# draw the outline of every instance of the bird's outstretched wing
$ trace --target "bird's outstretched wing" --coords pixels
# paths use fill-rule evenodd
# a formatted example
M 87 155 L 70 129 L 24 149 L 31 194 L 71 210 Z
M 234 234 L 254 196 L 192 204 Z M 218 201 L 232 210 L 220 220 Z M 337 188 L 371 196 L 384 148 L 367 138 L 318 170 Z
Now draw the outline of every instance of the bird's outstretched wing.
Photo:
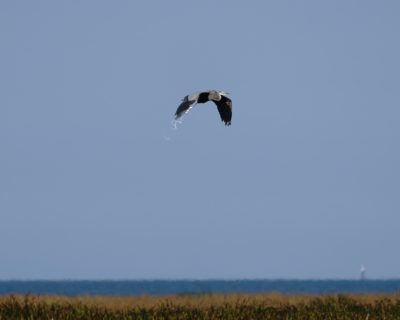
M 217 106 L 221 119 L 227 126 L 231 125 L 232 113 L 232 100 L 226 96 L 225 95 L 221 95 L 221 99 L 218 101 L 213 100 L 213 101 Z
M 189 95 L 185 96 L 182 100 L 182 102 L 177 109 L 175 115 L 175 120 L 179 119 L 181 117 L 190 110 L 197 101 L 198 97 L 198 94 L 194 94 L 190 96 Z

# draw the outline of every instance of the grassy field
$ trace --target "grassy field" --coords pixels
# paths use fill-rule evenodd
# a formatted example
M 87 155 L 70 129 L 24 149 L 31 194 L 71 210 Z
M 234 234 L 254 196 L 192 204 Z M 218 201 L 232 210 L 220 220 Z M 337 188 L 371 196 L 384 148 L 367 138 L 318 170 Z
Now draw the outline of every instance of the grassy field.
M 375 319 L 400 319 L 400 295 L 341 295 L 317 296 L 268 294 L 246 295 L 217 295 L 197 294 L 195 295 L 163 296 L 115 297 L 93 296 L 68 297 L 60 296 L 0 296 L 0 320 L 25 319 L 75 319 L 217 319 L 314 319 L 318 320 L 329 319 L 370 320 Z

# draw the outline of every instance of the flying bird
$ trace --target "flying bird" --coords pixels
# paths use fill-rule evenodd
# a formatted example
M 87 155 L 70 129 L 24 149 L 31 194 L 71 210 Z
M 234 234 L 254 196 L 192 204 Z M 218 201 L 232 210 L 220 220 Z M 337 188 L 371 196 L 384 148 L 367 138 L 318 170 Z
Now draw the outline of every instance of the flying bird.
M 228 126 L 231 125 L 232 113 L 232 102 L 225 92 L 221 91 L 211 90 L 210 91 L 198 92 L 185 96 L 182 100 L 182 102 L 177 109 L 175 115 L 175 120 L 177 120 L 185 114 L 197 103 L 205 103 L 209 101 L 213 101 L 216 105 L 222 121 Z

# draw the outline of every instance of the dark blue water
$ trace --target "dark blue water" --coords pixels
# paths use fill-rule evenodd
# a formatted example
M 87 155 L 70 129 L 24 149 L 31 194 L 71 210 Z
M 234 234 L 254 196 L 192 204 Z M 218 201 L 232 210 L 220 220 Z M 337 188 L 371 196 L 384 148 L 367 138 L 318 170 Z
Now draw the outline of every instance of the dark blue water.
M 362 293 L 400 293 L 400 279 L 393 280 L 133 280 L 109 281 L 110 280 L 99 281 L 0 281 L 0 294 L 34 294 L 77 295 L 140 295 L 147 294 L 156 295 L 179 294 L 206 293 L 261 293 L 276 292 L 290 294 L 297 294 Z

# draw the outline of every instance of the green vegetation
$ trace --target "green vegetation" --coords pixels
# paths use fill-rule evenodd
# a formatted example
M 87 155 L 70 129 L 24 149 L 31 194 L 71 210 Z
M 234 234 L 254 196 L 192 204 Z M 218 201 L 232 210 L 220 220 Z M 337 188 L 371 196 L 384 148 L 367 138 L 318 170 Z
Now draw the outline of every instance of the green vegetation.
M 185 295 L 161 297 L 148 296 L 132 297 L 114 297 L 92 296 L 77 297 L 49 296 L 0 296 L 0 320 L 25 319 L 57 320 L 68 319 L 74 320 L 85 319 L 233 319 L 313 319 L 317 320 L 326 319 L 372 320 L 377 319 L 400 319 L 400 295 L 344 295 L 316 296 L 268 294 L 246 295 L 199 295 Z

